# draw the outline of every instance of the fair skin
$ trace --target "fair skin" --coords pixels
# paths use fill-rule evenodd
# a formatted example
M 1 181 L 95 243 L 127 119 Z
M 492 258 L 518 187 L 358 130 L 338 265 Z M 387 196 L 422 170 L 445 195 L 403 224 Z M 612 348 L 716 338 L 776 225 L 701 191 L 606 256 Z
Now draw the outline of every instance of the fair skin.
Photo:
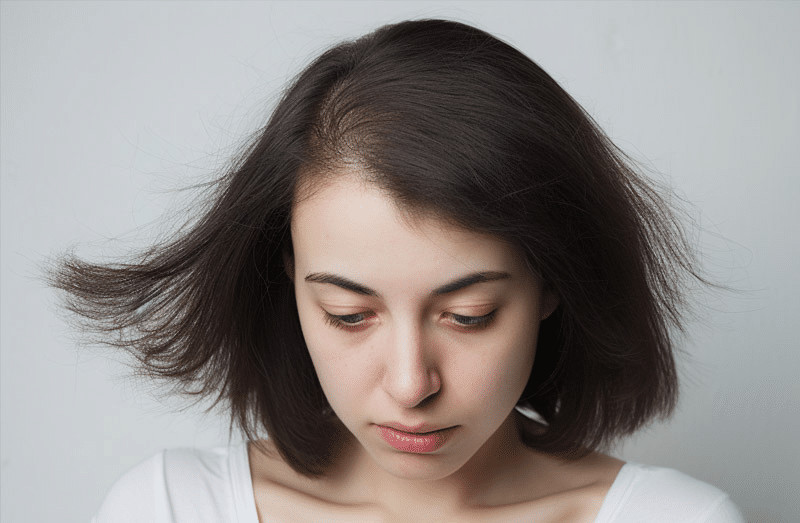
M 294 207 L 292 218 L 293 258 L 286 260 L 294 282 L 302 330 L 322 388 L 336 416 L 347 429 L 347 440 L 334 466 L 321 478 L 310 479 L 293 471 L 274 453 L 267 455 L 249 448 L 257 509 L 262 520 L 301 521 L 592 521 L 623 462 L 596 452 L 569 462 L 527 448 L 518 437 L 518 422 L 535 431 L 534 423 L 513 410 L 532 370 L 539 322 L 557 307 L 557 299 L 526 267 L 516 248 L 495 238 L 459 228 L 432 217 L 408 218 L 387 195 L 352 172 L 343 172 Z

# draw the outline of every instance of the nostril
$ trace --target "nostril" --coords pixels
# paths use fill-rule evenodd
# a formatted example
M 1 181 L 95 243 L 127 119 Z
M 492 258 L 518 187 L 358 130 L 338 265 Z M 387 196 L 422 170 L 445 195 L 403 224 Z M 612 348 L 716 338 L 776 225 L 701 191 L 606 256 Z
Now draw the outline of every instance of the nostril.
M 437 398 L 439 394 L 438 391 L 433 393 L 425 398 L 420 402 L 417 405 L 418 408 L 420 408 L 428 406 Z
M 413 377 L 407 374 L 399 373 L 387 376 L 386 386 L 385 390 L 396 402 L 406 408 L 414 408 L 428 404 L 439 394 L 440 388 L 440 381 L 437 374 L 432 372 L 416 372 Z

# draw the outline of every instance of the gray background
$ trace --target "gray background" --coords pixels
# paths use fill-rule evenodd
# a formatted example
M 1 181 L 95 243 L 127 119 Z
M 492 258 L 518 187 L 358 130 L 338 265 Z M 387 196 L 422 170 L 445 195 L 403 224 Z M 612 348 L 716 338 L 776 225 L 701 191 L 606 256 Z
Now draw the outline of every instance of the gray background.
M 616 451 L 626 459 L 676 468 L 727 490 L 751 521 L 800 521 L 800 454 L 796 442 L 800 429 L 800 354 L 796 331 L 800 313 L 797 238 L 800 150 L 800 3 L 380 3 L 82 3 L 61 1 L 52 3 L 3 2 L 1 10 L 2 292 L 1 516 L 4 522 L 87 521 L 114 480 L 128 468 L 164 447 L 226 444 L 226 422 L 220 414 L 203 416 L 200 407 L 179 411 L 187 403 L 158 396 L 161 389 L 129 378 L 124 357 L 91 348 L 79 349 L 56 309 L 54 295 L 36 280 L 38 263 L 76 243 L 79 254 L 94 257 L 121 254 L 168 230 L 187 195 L 172 190 L 207 178 L 224 164 L 244 138 L 264 121 L 278 91 L 309 59 L 334 42 L 372 30 L 381 24 L 414 17 L 445 17 L 473 23 L 514 44 L 543 67 L 590 112 L 618 144 L 691 203 L 708 272 L 718 281 L 741 289 L 736 293 L 705 293 L 698 298 L 703 314 L 691 324 L 681 360 L 684 396 L 672 422 L 652 426 Z

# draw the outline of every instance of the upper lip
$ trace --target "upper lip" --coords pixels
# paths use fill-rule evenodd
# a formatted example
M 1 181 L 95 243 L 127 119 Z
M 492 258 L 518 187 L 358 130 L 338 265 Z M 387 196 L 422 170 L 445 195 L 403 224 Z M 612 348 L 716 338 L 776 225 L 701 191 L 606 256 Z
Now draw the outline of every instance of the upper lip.
M 408 433 L 417 434 L 423 434 L 443 430 L 451 427 L 445 427 L 437 428 L 429 424 L 423 423 L 411 426 L 395 422 L 379 423 L 379 425 L 385 427 Z

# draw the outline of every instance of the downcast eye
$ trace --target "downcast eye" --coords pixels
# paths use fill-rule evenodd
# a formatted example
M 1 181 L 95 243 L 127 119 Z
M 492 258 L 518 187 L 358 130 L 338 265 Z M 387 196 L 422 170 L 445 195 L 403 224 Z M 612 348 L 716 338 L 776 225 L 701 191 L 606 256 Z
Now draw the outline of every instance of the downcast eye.
M 336 316 L 337 319 L 342 322 L 348 324 L 356 324 L 364 320 L 364 314 L 358 313 L 360 314 L 355 314 Z
M 479 329 L 487 327 L 493 320 L 498 309 L 496 309 L 485 315 L 481 316 L 467 316 L 455 314 L 450 314 L 456 324 L 465 327 Z
M 359 330 L 370 316 L 368 313 L 359 313 L 344 315 L 333 315 L 324 310 L 326 323 L 340 329 L 347 330 Z

